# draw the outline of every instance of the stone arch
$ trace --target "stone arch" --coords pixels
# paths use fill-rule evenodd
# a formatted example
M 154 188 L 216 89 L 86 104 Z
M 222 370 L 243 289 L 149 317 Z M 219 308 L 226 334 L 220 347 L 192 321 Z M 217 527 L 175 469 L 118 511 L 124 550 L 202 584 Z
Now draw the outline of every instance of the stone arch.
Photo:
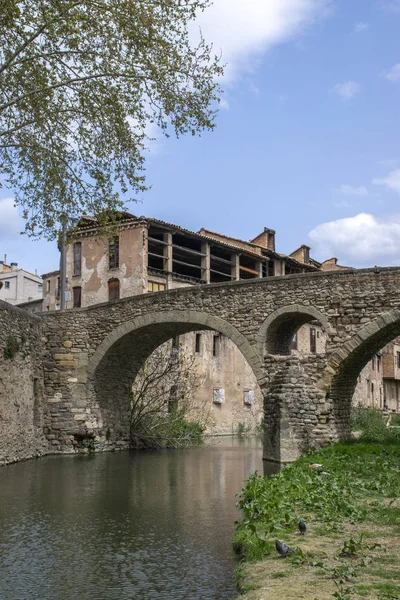
M 339 437 L 343 438 L 350 434 L 350 413 L 352 400 L 357 383 L 357 378 L 361 371 L 376 353 L 400 334 L 400 309 L 394 309 L 383 314 L 363 327 L 329 357 L 327 368 L 330 384 L 328 388 L 328 397 L 332 404 Z
M 232 341 L 241 352 L 251 367 L 260 386 L 265 385 L 264 374 L 261 362 L 256 352 L 244 335 L 229 323 L 218 317 L 199 311 L 185 310 L 187 311 L 165 311 L 150 313 L 121 324 L 105 338 L 96 350 L 89 362 L 87 369 L 87 390 L 88 404 L 100 415 L 102 424 L 102 436 L 106 435 L 106 430 L 111 429 L 113 438 L 113 447 L 127 447 L 129 443 L 129 397 L 133 381 L 141 366 L 157 347 L 176 336 L 194 331 L 211 330 L 220 332 Z
M 290 344 L 294 334 L 300 327 L 311 320 L 318 320 L 328 335 L 331 331 L 331 327 L 327 318 L 317 309 L 311 306 L 307 306 L 296 304 L 282 306 L 269 315 L 260 327 L 257 337 L 257 348 L 259 356 L 263 357 L 265 353 L 279 355 L 286 355 L 290 354 Z
M 260 360 L 252 346 L 243 334 L 238 331 L 233 325 L 222 319 L 204 312 L 188 310 L 189 311 L 165 311 L 154 313 L 150 313 L 118 326 L 113 332 L 108 335 L 98 347 L 89 362 L 87 369 L 88 377 L 93 376 L 98 366 L 107 353 L 115 343 L 123 337 L 135 331 L 160 324 L 179 325 L 190 326 L 180 333 L 198 330 L 213 330 L 218 331 L 230 339 L 236 345 L 252 368 L 258 381 L 264 383 L 264 375 Z M 162 341 L 166 341 L 171 336 L 168 336 Z

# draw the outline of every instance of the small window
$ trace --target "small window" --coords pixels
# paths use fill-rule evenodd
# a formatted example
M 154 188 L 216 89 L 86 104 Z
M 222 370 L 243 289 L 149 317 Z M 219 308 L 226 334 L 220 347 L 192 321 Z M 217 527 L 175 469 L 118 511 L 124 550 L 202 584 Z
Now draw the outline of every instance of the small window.
M 47 293 L 51 292 L 51 280 L 49 280 L 51 279 L 47 280 L 46 285 L 46 289 Z
M 9 281 L 5 281 L 4 283 L 4 287 L 5 289 L 9 289 L 10 287 L 10 283 Z
M 115 278 L 108 280 L 108 289 L 109 301 L 116 300 L 120 299 L 120 283 L 119 279 Z
M 371 392 L 373 395 L 374 391 L 374 383 L 371 383 Z
M 293 336 L 291 344 L 291 349 L 293 350 L 297 350 L 298 348 L 298 341 L 297 334 L 296 332 Z
M 78 287 L 74 287 L 73 290 L 73 308 L 77 308 L 81 307 L 81 292 L 82 288 L 80 286 Z
M 43 292 L 43 286 L 42 284 L 38 284 L 38 291 L 39 293 Z
M 201 351 L 201 334 L 197 333 L 195 339 L 195 351 L 196 353 L 200 353 Z
M 166 287 L 166 285 L 165 283 L 161 283 L 150 281 L 148 283 L 148 292 L 156 292 L 165 291 Z
M 377 359 L 377 369 L 379 373 L 381 369 L 381 358 L 378 354 Z
M 73 275 L 76 276 L 81 276 L 81 242 L 76 242 L 73 246 Z
M 253 405 L 254 403 L 254 390 L 245 390 L 244 393 L 244 404 L 247 405 Z
M 317 337 L 319 340 L 320 336 L 320 331 L 317 331 Z
M 56 298 L 60 297 L 61 283 L 60 277 L 57 277 L 56 292 Z
M 214 357 L 218 357 L 220 352 L 220 335 L 214 335 L 213 338 L 213 355 Z
M 225 392 L 224 388 L 214 388 L 213 391 L 213 402 L 216 404 L 220 404 L 224 403 L 225 397 Z
M 372 359 L 372 370 L 375 370 L 376 366 L 376 360 L 375 355 Z
M 119 268 L 119 238 L 120 237 L 116 236 L 109 240 L 109 269 L 114 269 Z
M 310 352 L 312 353 L 316 353 L 316 332 L 315 328 L 310 328 Z
M 400 368 L 400 352 L 397 352 L 397 367 Z

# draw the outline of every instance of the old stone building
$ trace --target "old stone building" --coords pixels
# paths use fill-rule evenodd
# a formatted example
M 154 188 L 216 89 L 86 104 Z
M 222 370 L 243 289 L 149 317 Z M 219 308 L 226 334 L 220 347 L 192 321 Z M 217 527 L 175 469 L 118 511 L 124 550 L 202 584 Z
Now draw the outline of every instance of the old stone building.
M 400 337 L 396 337 L 394 341 L 387 345 L 382 351 L 382 355 L 384 398 L 384 406 L 392 411 L 400 412 Z

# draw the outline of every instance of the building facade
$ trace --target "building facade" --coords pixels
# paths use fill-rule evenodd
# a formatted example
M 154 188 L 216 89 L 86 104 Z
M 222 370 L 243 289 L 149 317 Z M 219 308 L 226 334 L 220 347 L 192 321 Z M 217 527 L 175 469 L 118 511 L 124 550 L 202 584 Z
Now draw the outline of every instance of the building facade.
M 41 301 L 43 292 L 42 282 L 42 278 L 36 274 L 33 274 L 18 267 L 18 263 L 14 263 L 7 264 L 3 261 L 0 261 L 0 299 L 14 305 L 19 305 L 23 303 L 27 303 Z

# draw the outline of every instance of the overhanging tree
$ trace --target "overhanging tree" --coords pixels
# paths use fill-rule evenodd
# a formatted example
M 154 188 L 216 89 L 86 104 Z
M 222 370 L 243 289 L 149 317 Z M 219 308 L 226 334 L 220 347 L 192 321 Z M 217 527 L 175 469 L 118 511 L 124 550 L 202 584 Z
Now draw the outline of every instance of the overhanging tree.
M 123 207 L 122 196 L 130 190 L 135 194 L 145 191 L 144 157 L 149 127 L 156 125 L 167 134 L 170 129 L 178 136 L 187 133 L 195 135 L 214 126 L 215 109 L 219 88 L 215 78 L 223 72 L 217 57 L 213 56 L 211 47 L 202 39 L 195 45 L 190 44 L 189 27 L 197 14 L 208 6 L 210 0 L 0 0 L 0 178 L 15 191 L 17 204 L 22 207 L 27 233 L 45 236 L 50 239 L 56 237 L 63 218 L 75 219 L 85 212 L 97 215 Z

